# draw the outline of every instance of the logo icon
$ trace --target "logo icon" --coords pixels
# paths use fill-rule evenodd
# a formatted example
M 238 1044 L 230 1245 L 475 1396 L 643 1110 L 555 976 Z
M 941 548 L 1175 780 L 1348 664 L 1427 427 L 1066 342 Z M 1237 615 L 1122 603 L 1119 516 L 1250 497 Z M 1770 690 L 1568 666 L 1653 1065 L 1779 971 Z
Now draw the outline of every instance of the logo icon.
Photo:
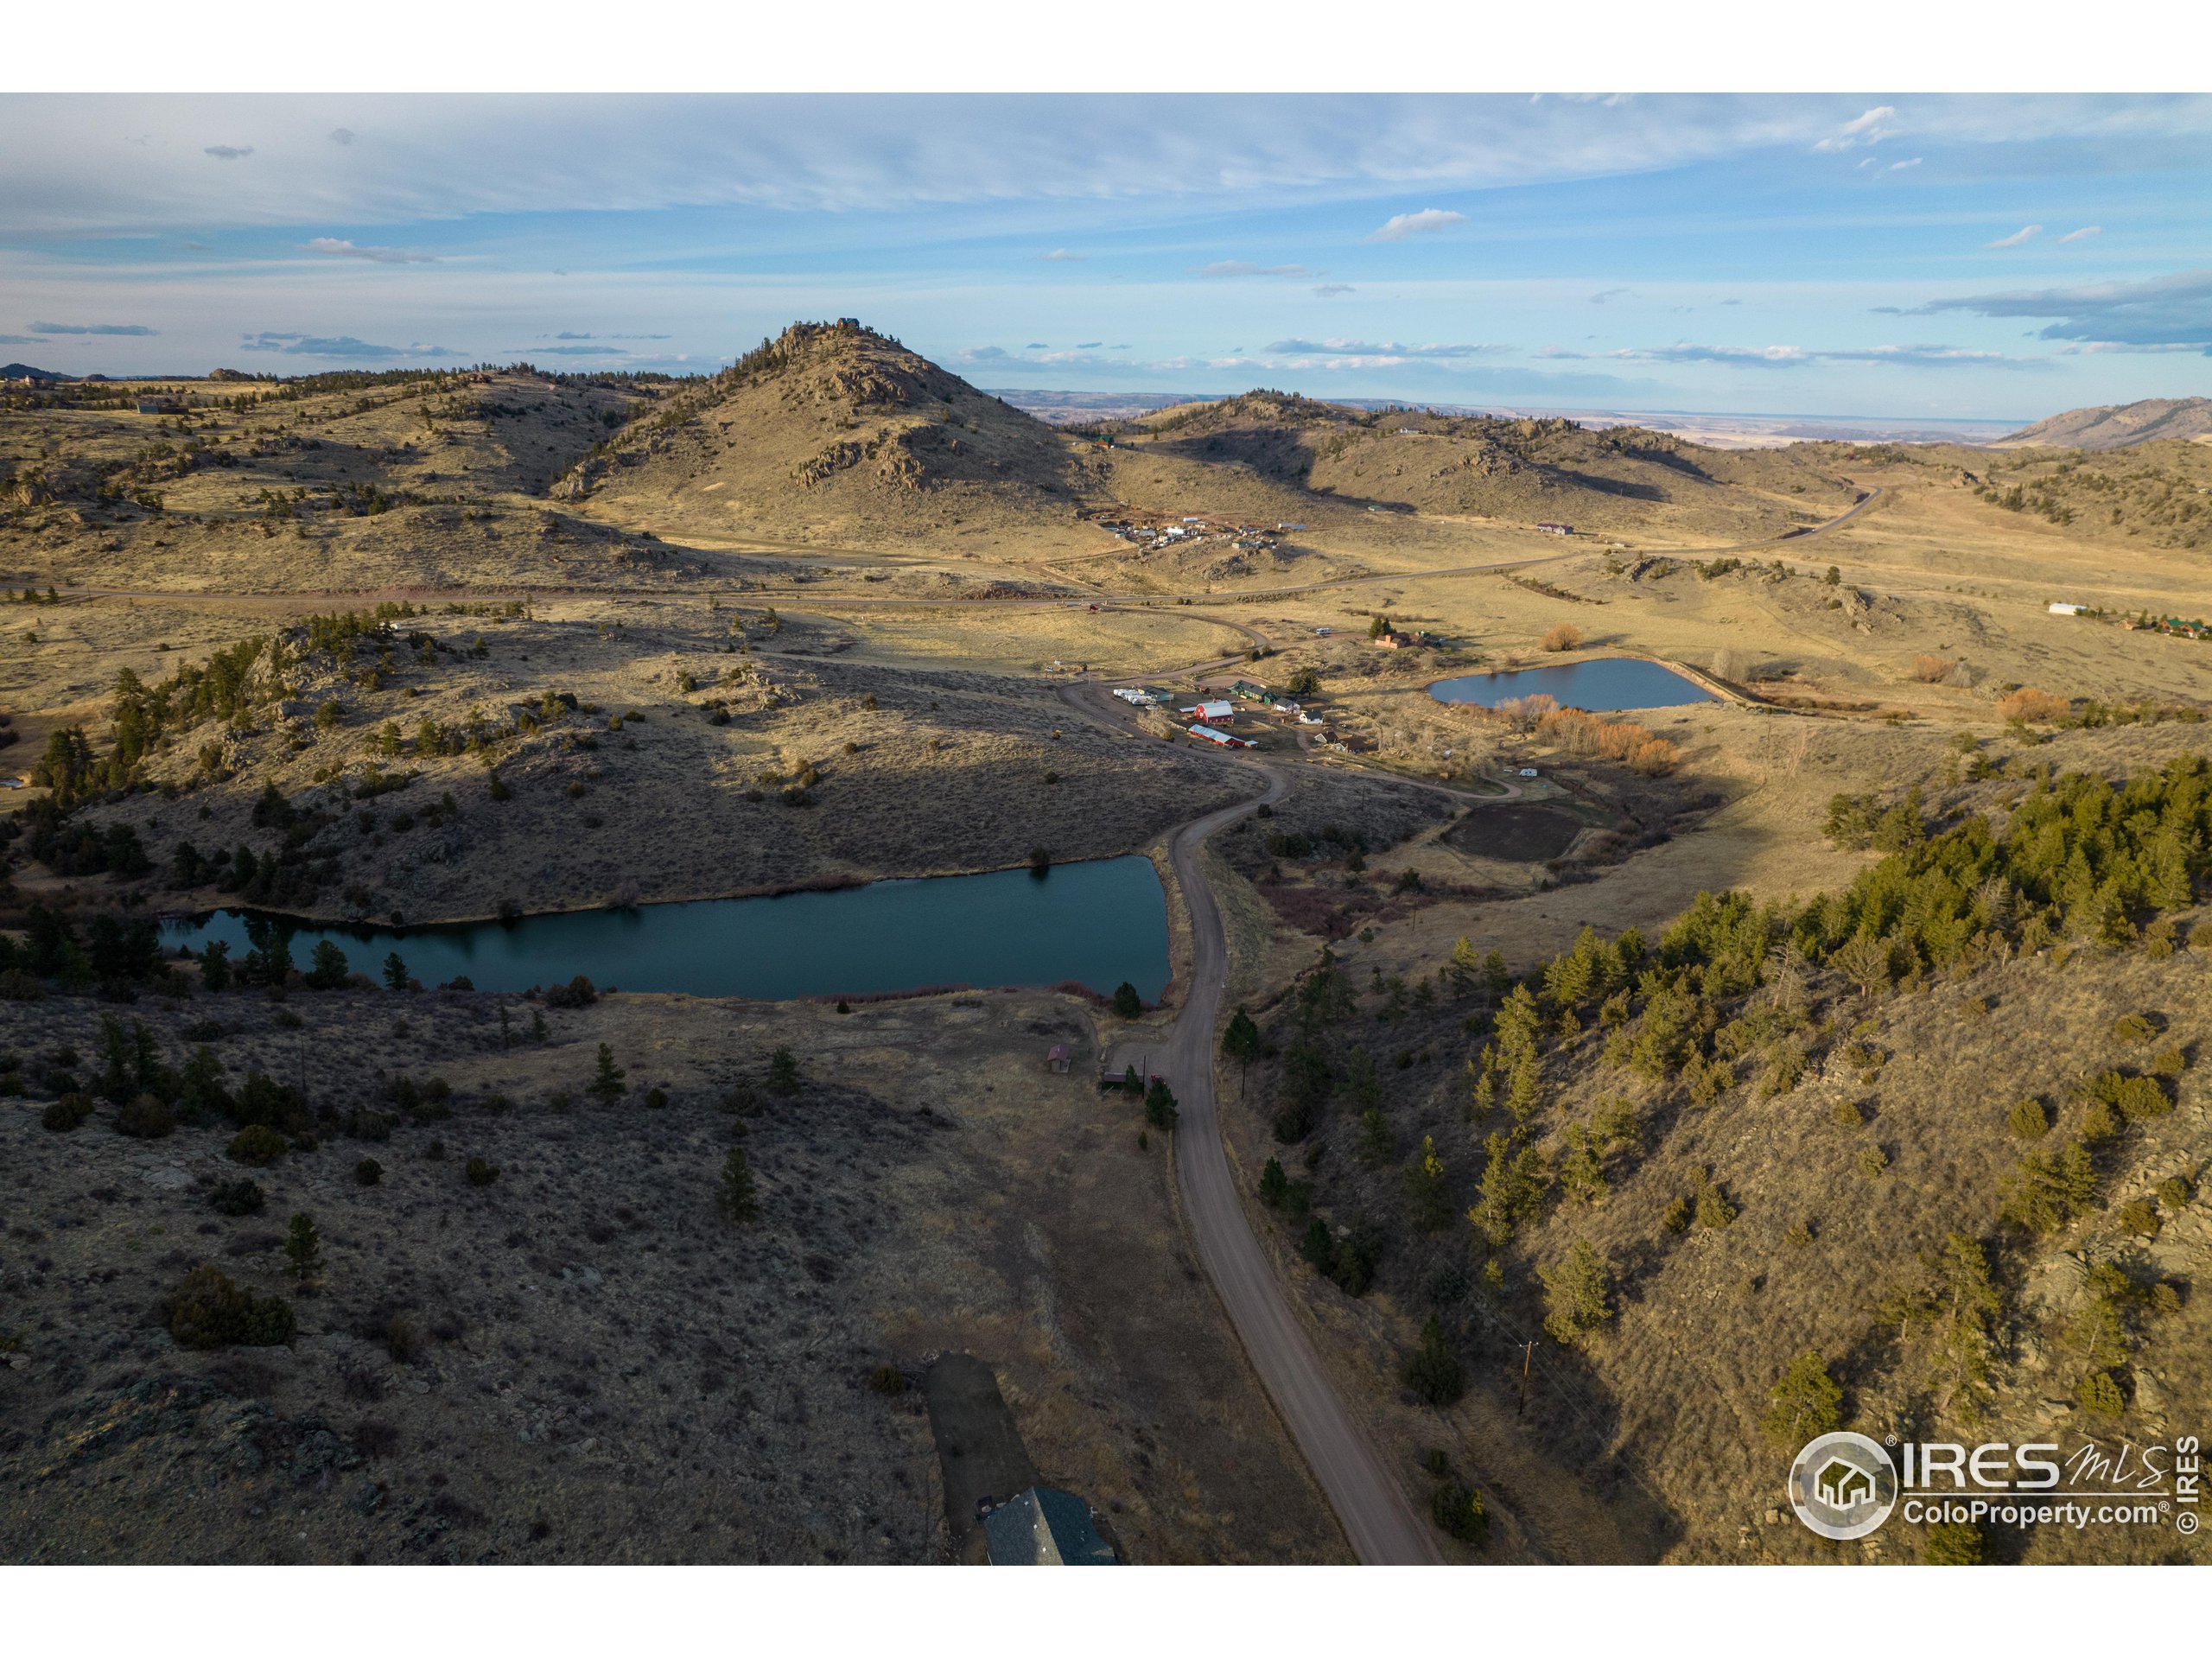
M 1885 1447 L 1864 1434 L 1839 1431 L 1817 1437 L 1799 1452 L 1789 1471 L 1788 1488 L 1792 1506 L 1799 1519 L 1815 1535 L 1844 1542 L 1866 1536 L 1882 1526 L 1898 1501 L 1898 1479 L 1896 1467 Z

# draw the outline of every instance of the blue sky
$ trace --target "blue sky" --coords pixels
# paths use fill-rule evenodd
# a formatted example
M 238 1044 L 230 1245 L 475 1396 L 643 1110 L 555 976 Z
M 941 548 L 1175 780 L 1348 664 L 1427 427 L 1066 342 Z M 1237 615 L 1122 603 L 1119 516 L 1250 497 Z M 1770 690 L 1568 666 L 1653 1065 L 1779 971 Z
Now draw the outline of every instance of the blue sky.
M 2212 98 L 1870 95 L 1019 97 L 4 96 L 0 113 L 0 356 L 74 373 L 532 360 L 562 367 L 713 368 L 794 318 L 854 315 L 987 386 L 1226 392 L 1262 384 L 1317 394 L 1523 406 L 2028 419 L 2070 405 L 2212 391 Z

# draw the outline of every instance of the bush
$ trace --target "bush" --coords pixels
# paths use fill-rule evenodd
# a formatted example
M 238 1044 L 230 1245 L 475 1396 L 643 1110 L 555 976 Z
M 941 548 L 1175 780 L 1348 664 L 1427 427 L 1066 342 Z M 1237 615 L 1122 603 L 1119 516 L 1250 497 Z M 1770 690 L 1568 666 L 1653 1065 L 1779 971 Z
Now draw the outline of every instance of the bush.
M 480 1187 L 493 1184 L 499 1177 L 500 1170 L 480 1156 L 472 1156 L 467 1160 L 464 1170 L 465 1178 L 469 1185 Z
M 566 984 L 550 988 L 543 992 L 543 1001 L 547 1007 L 559 1009 L 587 1007 L 596 1001 L 598 994 L 592 980 L 580 973 Z
M 227 1147 L 227 1155 L 235 1161 L 256 1167 L 265 1166 L 282 1156 L 288 1147 L 284 1137 L 276 1130 L 264 1124 L 251 1124 L 233 1137 Z
M 2121 1017 L 2114 1023 L 2113 1035 L 2120 1041 L 2132 1045 L 2139 1045 L 2149 1042 L 2158 1034 L 2159 1027 L 2151 1016 L 2139 1013 L 2134 1013 Z
M 2039 1140 L 2047 1134 L 2050 1127 L 2049 1115 L 2042 1101 L 2033 1096 L 2026 1096 L 2015 1103 L 2010 1111 L 2009 1119 L 2012 1132 L 2015 1138 L 2025 1141 Z
M 876 1393 L 887 1395 L 897 1395 L 906 1392 L 907 1380 L 903 1371 L 896 1365 L 887 1363 L 876 1366 L 870 1376 L 869 1386 Z
M 1436 1489 L 1432 1497 L 1431 1516 L 1436 1525 L 1452 1538 L 1477 1548 L 1486 1541 L 1490 1524 L 1485 1504 L 1478 1491 L 1456 1481 L 1448 1481 Z
M 365 1157 L 356 1164 L 353 1177 L 359 1185 L 370 1186 L 379 1184 L 384 1172 L 380 1162 L 372 1157 Z
M 264 1207 L 265 1197 L 262 1189 L 251 1178 L 242 1178 L 237 1180 L 218 1184 L 210 1194 L 210 1205 L 220 1214 L 237 1217 L 259 1213 Z
M 1922 1559 L 1928 1565 L 1980 1565 L 1986 1560 L 1986 1541 L 1980 1526 L 1970 1521 L 1935 1522 L 1929 1527 Z
M 276 1296 L 259 1296 L 237 1285 L 213 1266 L 203 1263 L 188 1273 L 168 1300 L 167 1325 L 174 1338 L 183 1346 L 207 1350 L 232 1344 L 270 1346 L 288 1344 L 296 1333 L 296 1318 L 289 1303 Z
M 119 1109 L 115 1120 L 115 1126 L 119 1132 L 135 1138 L 149 1139 L 166 1137 L 175 1130 L 175 1120 L 169 1106 L 152 1093 L 140 1093 Z
M 2000 717 L 2008 721 L 2049 723 L 2064 719 L 2071 709 L 2067 700 L 2031 687 L 2024 686 L 2000 698 L 1997 705 L 1997 711 Z
M 1582 644 L 1584 637 L 1580 628 L 1571 624 L 1561 623 L 1554 626 L 1547 631 L 1541 639 L 1541 648 L 1548 652 L 1560 652 L 1575 649 Z
M 1465 1368 L 1450 1346 L 1439 1319 L 1433 1315 L 1423 1325 L 1421 1349 L 1401 1373 L 1405 1384 L 1428 1404 L 1440 1408 L 1452 1405 L 1463 1396 L 1466 1388 Z
M 51 1132 L 71 1132 L 80 1127 L 92 1114 L 92 1103 L 90 1097 L 81 1093 L 66 1093 L 45 1109 L 41 1118 L 41 1126 Z

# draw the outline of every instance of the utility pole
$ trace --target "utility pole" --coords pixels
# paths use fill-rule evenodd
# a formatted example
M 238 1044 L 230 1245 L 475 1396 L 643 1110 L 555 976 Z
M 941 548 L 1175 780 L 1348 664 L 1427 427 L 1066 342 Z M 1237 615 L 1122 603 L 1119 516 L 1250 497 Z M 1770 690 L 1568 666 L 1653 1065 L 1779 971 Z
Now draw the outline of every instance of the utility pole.
M 1529 1394 L 1529 1368 L 1533 1352 L 1533 1338 L 1524 1343 L 1524 1365 L 1522 1381 L 1518 1416 L 1525 1417 Z

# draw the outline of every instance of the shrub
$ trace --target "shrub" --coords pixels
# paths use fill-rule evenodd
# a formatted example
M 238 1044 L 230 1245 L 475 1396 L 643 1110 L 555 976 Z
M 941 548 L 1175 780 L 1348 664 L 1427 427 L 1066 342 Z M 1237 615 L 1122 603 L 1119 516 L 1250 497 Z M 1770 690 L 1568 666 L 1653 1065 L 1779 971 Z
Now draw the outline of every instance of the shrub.
M 1936 1522 L 1929 1526 L 1922 1558 L 1925 1563 L 1932 1565 L 1982 1565 L 1986 1560 L 1986 1541 L 1980 1528 L 1972 1521 Z
M 141 1093 L 120 1108 L 115 1120 L 115 1126 L 119 1132 L 135 1138 L 149 1139 L 166 1137 L 175 1128 L 175 1116 L 168 1104 L 152 1093 Z
M 1924 683 L 1933 683 L 1942 680 L 1951 666 L 1950 663 L 1945 659 L 1930 654 L 1922 654 L 1915 658 L 1911 669 L 1911 678 Z
M 1457 1481 L 1447 1481 L 1437 1488 L 1432 1497 L 1431 1516 L 1436 1525 L 1452 1538 L 1477 1548 L 1487 1540 L 1489 1521 L 1486 1508 L 1479 1491 Z
M 896 1365 L 887 1363 L 875 1366 L 869 1377 L 869 1386 L 873 1391 L 884 1395 L 898 1395 L 906 1392 L 908 1385 L 905 1373 Z
M 2026 1096 L 2015 1103 L 2008 1116 L 2012 1135 L 2018 1139 L 2027 1141 L 2039 1140 L 2048 1133 L 2050 1126 L 2048 1112 L 2042 1101 L 2035 1096 Z
M 296 1284 L 304 1291 L 319 1274 L 321 1264 L 319 1231 L 310 1216 L 302 1211 L 295 1214 L 290 1221 L 284 1247 L 284 1253 Z
M 473 1155 L 467 1160 L 464 1170 L 465 1179 L 473 1186 L 486 1186 L 497 1181 L 500 1173 L 499 1169 L 480 1156 Z
M 287 1148 L 285 1138 L 276 1130 L 264 1124 L 251 1124 L 238 1132 L 227 1146 L 227 1155 L 235 1161 L 256 1167 L 265 1166 L 282 1156 Z
M 365 1157 L 356 1164 L 353 1176 L 359 1185 L 372 1186 L 380 1183 L 383 1174 L 383 1167 L 379 1161 L 372 1157 Z
M 2149 1042 L 2158 1034 L 2159 1027 L 2151 1016 L 2141 1013 L 2133 1013 L 2121 1017 L 2114 1024 L 2112 1033 L 2120 1041 L 2132 1045 L 2139 1045 Z
M 2076 1398 L 2083 1409 L 2095 1414 L 2116 1420 L 2124 1414 L 2126 1408 L 2126 1395 L 2117 1378 L 2108 1370 L 2101 1370 L 2086 1374 L 2076 1387 Z
M 2028 686 L 2023 686 L 1999 699 L 1996 708 L 1999 716 L 2008 721 L 2049 723 L 2063 720 L 2071 709 L 2067 700 Z
M 1408 1387 L 1428 1404 L 1441 1408 L 1457 1402 L 1465 1394 L 1465 1369 L 1448 1343 L 1440 1320 L 1432 1314 L 1423 1325 L 1421 1349 L 1408 1362 L 1401 1376 Z
M 71 1132 L 80 1127 L 92 1114 L 92 1103 L 90 1097 L 81 1093 L 66 1093 L 45 1109 L 41 1118 L 41 1126 L 51 1132 Z
M 251 1178 L 242 1178 L 237 1180 L 217 1184 L 210 1194 L 210 1205 L 220 1214 L 237 1217 L 259 1213 L 264 1207 L 265 1197 L 262 1189 Z
M 186 1347 L 209 1349 L 233 1344 L 270 1346 L 289 1344 L 296 1333 L 296 1318 L 289 1304 L 279 1297 L 257 1295 L 238 1286 L 212 1265 L 202 1264 L 188 1274 L 168 1300 L 167 1325 L 174 1338 Z
M 582 1007 L 595 1002 L 598 994 L 593 982 L 586 976 L 579 974 L 565 985 L 558 985 L 549 988 L 543 993 L 543 1001 L 547 1007 L 556 1008 Z
M 383 1334 L 387 1354 L 397 1363 L 409 1363 L 420 1355 L 423 1347 L 423 1339 L 420 1329 L 405 1312 L 395 1312 L 388 1318 Z
M 1581 645 L 1584 637 L 1580 628 L 1571 624 L 1561 623 L 1554 626 L 1547 631 L 1541 639 L 1541 648 L 1548 652 L 1560 652 L 1575 649 Z
M 2194 1195 L 2194 1185 L 2188 1175 L 2176 1174 L 2162 1181 L 2158 1190 L 2158 1199 L 2169 1209 L 2177 1211 L 2185 1207 Z

